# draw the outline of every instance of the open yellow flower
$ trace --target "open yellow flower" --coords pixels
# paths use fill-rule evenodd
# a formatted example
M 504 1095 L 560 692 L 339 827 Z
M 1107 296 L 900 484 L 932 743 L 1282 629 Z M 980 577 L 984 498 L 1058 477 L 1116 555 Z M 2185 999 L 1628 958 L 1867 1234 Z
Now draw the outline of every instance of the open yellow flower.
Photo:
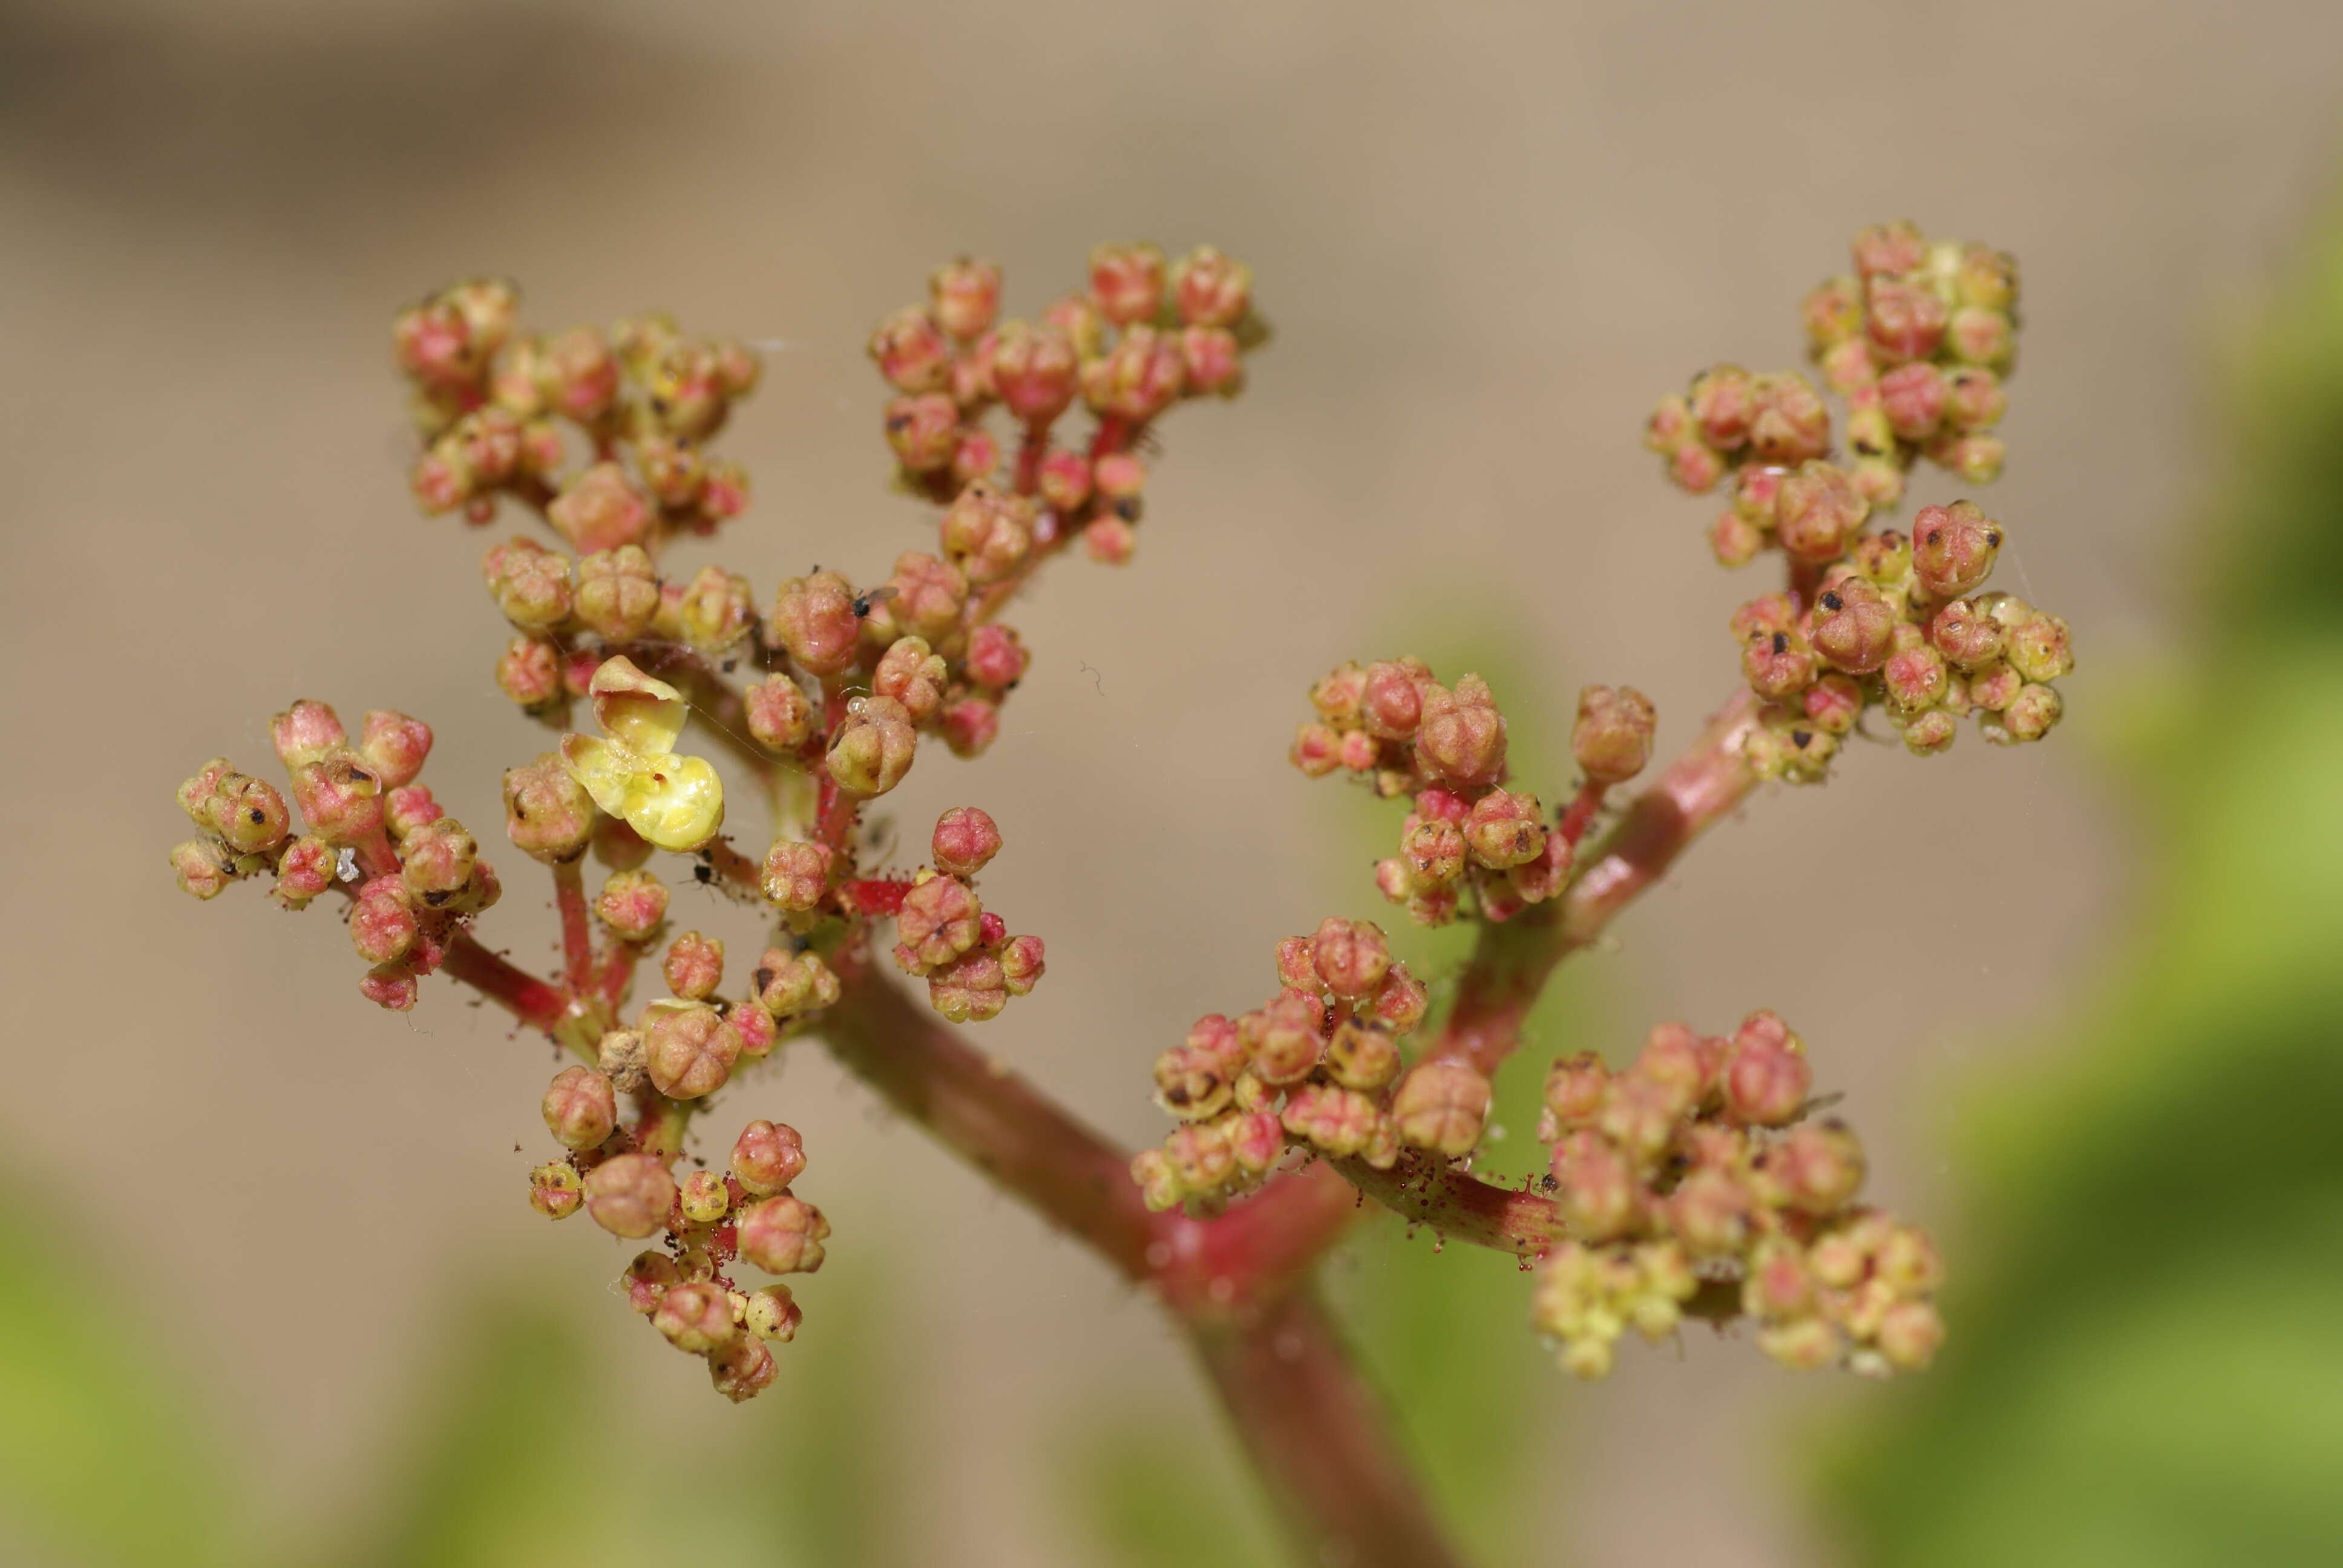
M 571 733 L 562 737 L 561 752 L 567 769 L 603 811 L 624 819 L 649 842 L 666 849 L 689 852 L 714 837 L 723 819 L 722 788 L 713 767 L 704 759 L 677 755 L 673 749 L 689 718 L 689 706 L 676 689 L 647 676 L 626 657 L 605 659 L 594 674 L 589 689 L 602 739 Z

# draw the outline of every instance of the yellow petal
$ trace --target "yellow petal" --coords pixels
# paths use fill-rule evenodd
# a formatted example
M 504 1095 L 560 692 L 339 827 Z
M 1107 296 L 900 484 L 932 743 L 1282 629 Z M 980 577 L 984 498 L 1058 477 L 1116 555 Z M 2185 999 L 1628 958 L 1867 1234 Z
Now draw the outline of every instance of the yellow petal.
M 720 780 L 712 766 L 703 759 L 669 754 L 644 759 L 644 767 L 633 776 L 625 819 L 644 839 L 663 849 L 679 851 L 696 849 L 715 835 L 723 821 L 723 802 Z
M 624 655 L 606 659 L 597 669 L 589 687 L 598 722 L 613 739 L 646 757 L 670 753 L 681 734 L 690 710 L 677 689 L 646 675 Z
M 629 749 L 609 740 L 571 733 L 562 736 L 560 749 L 567 771 L 590 793 L 598 807 L 608 815 L 624 817 L 631 801 L 633 778 L 642 768 L 643 759 Z

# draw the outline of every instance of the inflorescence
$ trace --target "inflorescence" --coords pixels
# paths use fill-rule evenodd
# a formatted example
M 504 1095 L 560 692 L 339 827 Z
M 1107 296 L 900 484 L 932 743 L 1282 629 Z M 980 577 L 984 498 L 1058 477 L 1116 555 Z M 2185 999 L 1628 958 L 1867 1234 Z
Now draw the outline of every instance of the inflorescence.
M 869 347 L 894 391 L 882 422 L 902 487 L 942 505 L 935 550 L 904 552 L 876 583 L 818 567 L 781 581 L 761 616 L 749 578 L 718 566 L 666 578 L 658 560 L 672 538 L 711 534 L 749 503 L 748 475 L 708 448 L 759 377 L 758 356 L 737 339 L 689 337 L 660 314 L 542 336 L 519 331 L 518 291 L 498 279 L 464 281 L 398 314 L 392 342 L 422 443 L 410 479 L 422 510 L 488 525 L 506 500 L 534 512 L 575 557 L 523 534 L 487 550 L 482 580 L 513 633 L 495 664 L 498 686 L 559 739 L 502 779 L 508 838 L 551 870 L 563 929 L 563 974 L 540 980 L 478 944 L 469 928 L 500 891 L 475 841 L 416 779 L 432 739 L 427 726 L 393 711 L 368 713 L 355 745 L 323 703 L 297 702 L 273 727 L 304 832 L 281 792 L 216 759 L 181 787 L 180 801 L 204 833 L 171 853 L 182 887 L 206 900 L 237 879 L 273 872 L 276 900 L 292 910 L 341 891 L 367 999 L 403 1011 L 436 971 L 475 985 L 578 1058 L 551 1081 L 541 1111 L 560 1152 L 529 1171 L 531 1204 L 556 1220 L 583 1210 L 617 1236 L 663 1241 L 628 1267 L 628 1301 L 738 1400 L 772 1379 L 769 1344 L 793 1336 L 800 1312 L 784 1283 L 752 1291 L 728 1272 L 740 1261 L 782 1276 L 818 1269 L 830 1227 L 792 1189 L 806 1163 L 798 1132 L 759 1118 L 738 1133 L 727 1172 L 677 1173 L 689 1124 L 739 1073 L 819 1023 L 877 948 L 925 985 L 931 1008 L 953 1023 L 989 1020 L 1042 978 L 1045 948 L 981 904 L 976 879 L 1002 846 L 994 819 L 971 806 L 946 810 L 930 836 L 930 863 L 897 872 L 872 866 L 862 808 L 901 784 L 927 736 L 970 758 L 989 747 L 1031 654 L 1000 613 L 1042 564 L 1079 538 L 1094 560 L 1130 559 L 1158 424 L 1181 399 L 1237 394 L 1244 354 L 1264 339 L 1245 268 L 1207 246 L 1172 265 L 1151 245 L 1094 250 L 1089 285 L 1031 321 L 997 322 L 999 269 L 965 258 L 934 272 L 928 302 L 888 316 Z M 694 930 L 668 938 L 669 887 L 649 866 L 660 851 L 686 857 L 692 879 L 759 911 L 766 950 L 733 997 L 724 997 L 725 942 Z M 746 854 L 728 839 L 726 789 L 711 745 L 747 770 L 775 810 L 770 839 Z M 656 954 L 667 994 L 632 1005 L 638 967 Z M 1010 460 L 983 426 L 994 405 L 1006 408 L 1019 444 Z M 1063 446 L 1057 429 L 1079 401 L 1092 428 Z M 609 873 L 590 899 L 579 868 L 589 849 Z

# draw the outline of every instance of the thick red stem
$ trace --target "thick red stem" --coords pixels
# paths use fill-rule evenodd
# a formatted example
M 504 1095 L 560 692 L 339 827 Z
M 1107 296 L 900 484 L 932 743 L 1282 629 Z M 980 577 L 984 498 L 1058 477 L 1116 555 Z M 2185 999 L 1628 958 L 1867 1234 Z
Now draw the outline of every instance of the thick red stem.
M 907 878 L 851 879 L 840 887 L 840 897 L 849 910 L 860 915 L 890 918 L 899 913 L 913 885 Z
M 1312 1289 L 1282 1292 L 1233 1321 L 1200 1327 L 1192 1337 L 1198 1354 L 1266 1485 L 1299 1563 L 1363 1568 L 1439 1568 L 1460 1562 L 1446 1543 L 1416 1483 L 1413 1465 L 1393 1440 L 1393 1426 L 1378 1396 L 1357 1370 Z

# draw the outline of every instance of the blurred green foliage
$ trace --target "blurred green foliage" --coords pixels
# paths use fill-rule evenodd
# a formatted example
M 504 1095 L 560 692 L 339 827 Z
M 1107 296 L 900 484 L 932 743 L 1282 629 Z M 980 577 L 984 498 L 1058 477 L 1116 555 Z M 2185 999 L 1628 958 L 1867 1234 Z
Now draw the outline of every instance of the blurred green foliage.
M 1963 1104 L 1955 1159 L 1969 1223 L 1956 1243 L 1947 1352 L 1838 1448 L 1825 1490 L 1861 1562 L 1927 1564 L 2331 1564 L 2343 1561 L 2343 224 L 2329 227 L 2231 372 L 2227 453 L 2188 545 L 2191 608 L 2205 619 L 2194 665 L 2136 676 L 2109 769 L 2139 844 L 2137 926 L 2070 1020 L 2044 1033 L 2041 1066 L 2000 1066 Z

